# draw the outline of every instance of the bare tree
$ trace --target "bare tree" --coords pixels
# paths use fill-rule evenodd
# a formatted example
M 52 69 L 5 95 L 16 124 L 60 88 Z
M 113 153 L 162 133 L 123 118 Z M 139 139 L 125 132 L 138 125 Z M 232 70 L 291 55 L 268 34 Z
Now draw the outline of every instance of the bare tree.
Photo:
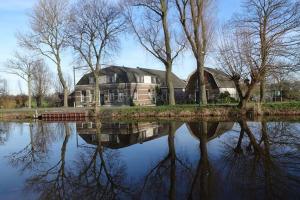
M 175 26 L 172 27 L 172 19 L 174 19 L 174 16 L 172 16 L 170 1 L 166 0 L 128 0 L 128 5 L 127 20 L 138 40 L 141 45 L 156 58 L 164 64 L 166 71 L 166 80 L 168 91 L 168 103 L 171 105 L 175 105 L 175 97 L 172 76 L 172 66 L 175 59 L 176 59 L 180 52 L 184 50 L 186 44 L 184 40 L 179 40 L 177 30 Z
M 51 77 L 52 77 L 48 67 L 44 61 L 43 60 L 39 60 L 36 64 L 33 70 L 33 94 L 36 99 L 37 107 L 41 107 L 43 98 L 47 93 L 49 90 L 51 86 Z
M 239 107 L 245 109 L 255 87 L 260 83 L 261 90 L 260 101 L 263 100 L 265 77 L 270 74 L 283 69 L 291 69 L 296 67 L 297 63 L 295 63 L 297 55 L 295 38 L 296 34 L 295 30 L 300 26 L 300 4 L 291 0 L 277 0 L 273 1 L 259 0 L 249 0 L 245 2 L 246 14 L 241 16 L 235 20 L 232 26 L 227 25 L 231 30 L 224 31 L 222 40 L 220 44 L 218 56 L 222 70 L 227 73 L 234 82 L 238 92 L 240 99 Z M 241 84 L 243 79 L 245 84 Z M 243 90 L 243 85 L 247 87 Z
M 207 103 L 206 91 L 205 82 L 204 71 L 205 59 L 207 55 L 211 42 L 213 30 L 213 20 L 212 16 L 213 6 L 213 0 L 175 0 L 177 9 L 178 10 L 183 30 L 190 45 L 197 64 L 198 89 L 199 91 L 198 95 L 199 101 L 199 105 L 206 105 Z
M 7 63 L 7 67 L 2 71 L 6 71 L 4 72 L 15 75 L 26 81 L 28 90 L 28 108 L 31 108 L 32 94 L 32 88 L 33 70 L 35 66 L 36 66 L 38 61 L 34 58 L 29 55 L 22 55 L 17 52 L 16 51 L 14 58 L 10 59 Z
M 0 96 L 3 96 L 8 94 L 7 84 L 7 80 L 3 78 L 0 77 Z
M 298 42 L 296 38 L 295 39 L 296 33 L 295 32 L 300 25 L 300 5 L 299 1 L 291 0 L 275 0 L 271 1 L 267 0 L 247 0 L 244 4 L 245 10 L 247 14 L 244 14 L 237 19 L 238 26 L 241 27 L 249 32 L 249 36 L 251 41 L 252 49 L 249 62 L 261 71 L 260 86 L 260 102 L 263 102 L 264 96 L 264 90 L 266 78 L 270 73 L 278 72 L 278 67 L 280 71 L 287 70 L 292 70 L 295 66 L 294 62 L 296 61 L 297 53 L 296 46 Z
M 68 107 L 68 88 L 65 80 L 63 75 L 62 68 L 61 55 L 66 46 L 66 42 L 67 38 L 64 30 L 68 27 L 69 19 L 68 5 L 68 1 L 64 0 L 39 0 L 37 4 L 33 7 L 33 13 L 30 15 L 31 31 L 29 34 L 17 34 L 21 45 L 25 47 L 35 51 L 51 60 L 56 66 L 59 80 L 64 90 L 64 107 Z
M 94 98 L 95 112 L 99 111 L 99 95 L 100 97 L 99 79 L 101 67 L 101 63 L 105 55 L 116 50 L 119 44 L 118 37 L 121 32 L 123 32 L 125 23 L 123 17 L 121 8 L 116 3 L 116 2 L 100 0 L 84 0 L 76 2 L 72 9 L 72 22 L 70 26 L 69 33 L 70 38 L 69 45 L 73 47 L 81 60 L 85 63 L 92 73 L 95 80 Z

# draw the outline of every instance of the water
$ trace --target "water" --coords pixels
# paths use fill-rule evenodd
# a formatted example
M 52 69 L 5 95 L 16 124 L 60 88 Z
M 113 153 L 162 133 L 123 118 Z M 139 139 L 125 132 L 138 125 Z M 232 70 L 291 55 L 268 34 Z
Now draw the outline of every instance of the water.
M 279 121 L 248 122 L 244 121 L 234 122 L 205 121 L 197 122 L 185 122 L 157 121 L 127 123 L 123 122 L 113 123 L 104 122 L 52 123 L 41 122 L 28 123 L 0 122 L 0 199 L 153 199 L 300 199 L 300 121 Z

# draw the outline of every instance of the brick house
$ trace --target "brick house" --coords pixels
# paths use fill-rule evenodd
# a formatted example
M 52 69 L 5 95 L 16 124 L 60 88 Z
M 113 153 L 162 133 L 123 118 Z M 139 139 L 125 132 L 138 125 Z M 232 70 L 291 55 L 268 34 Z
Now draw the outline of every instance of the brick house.
M 165 78 L 166 73 L 165 71 L 141 68 L 132 68 L 117 66 L 108 66 L 110 67 L 103 68 L 100 73 L 100 101 L 101 105 L 129 105 L 133 104 L 138 105 L 154 105 L 158 99 L 167 100 L 167 90 Z M 92 103 L 94 96 L 94 89 L 95 83 L 93 75 L 90 73 L 83 76 L 75 86 L 75 102 L 77 107 L 90 106 Z M 179 79 L 176 75 L 172 74 L 176 102 L 184 101 L 186 84 L 183 80 Z
M 220 94 L 225 92 L 229 92 L 230 96 L 236 99 L 238 99 L 238 95 L 234 84 L 225 73 L 219 70 L 205 67 L 204 73 L 206 89 L 207 100 L 210 101 L 214 101 L 219 95 Z M 199 100 L 197 99 L 198 95 L 197 96 L 198 90 L 198 80 L 197 75 L 195 70 L 188 78 L 187 82 L 186 91 L 187 99 L 198 102 Z

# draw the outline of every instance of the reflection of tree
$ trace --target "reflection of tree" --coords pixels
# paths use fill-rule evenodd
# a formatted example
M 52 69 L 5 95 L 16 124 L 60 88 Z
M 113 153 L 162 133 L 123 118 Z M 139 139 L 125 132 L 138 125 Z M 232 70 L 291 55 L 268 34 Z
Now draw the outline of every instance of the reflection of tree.
M 208 125 L 206 121 L 196 123 L 192 124 L 190 123 L 191 128 L 192 127 L 197 127 L 197 133 L 195 133 L 198 138 L 200 142 L 199 146 L 200 150 L 200 158 L 198 162 L 197 166 L 193 179 L 189 196 L 189 199 L 207 199 L 211 198 L 212 194 L 213 194 L 212 189 L 212 180 L 213 176 L 211 167 L 209 162 L 208 155 L 207 147 L 208 135 Z
M 30 123 L 29 126 L 29 143 L 23 148 L 19 151 L 11 154 L 8 157 L 10 164 L 15 167 L 20 167 L 22 172 L 26 170 L 31 170 L 34 166 L 38 166 L 44 160 L 47 155 L 48 151 L 48 146 L 51 142 L 50 141 L 51 139 L 48 125 L 43 123 L 44 122 L 39 122 L 35 124 Z
M 5 144 L 8 140 L 10 134 L 9 129 L 10 131 L 10 125 L 9 123 L 1 122 L 0 123 L 0 145 L 1 145 Z
M 70 130 L 68 124 L 64 123 L 64 139 L 61 148 L 59 161 L 55 164 L 43 171 L 40 168 L 37 174 L 27 180 L 27 189 L 35 191 L 39 193 L 41 199 L 68 199 L 69 195 L 70 185 L 68 181 L 68 176 L 66 172 L 65 160 L 66 155 L 67 145 L 70 135 Z
M 224 167 L 223 169 L 226 173 L 225 182 L 230 185 L 236 194 L 243 198 L 250 199 L 258 196 L 270 199 L 278 199 L 293 198 L 300 194 L 298 190 L 297 192 L 300 182 L 300 156 L 299 152 L 295 147 L 295 145 L 299 145 L 299 138 L 288 129 L 289 124 L 285 122 L 285 125 L 276 123 L 270 123 L 270 125 L 263 120 L 260 125 L 260 131 L 254 132 L 252 127 L 251 129 L 245 120 L 241 120 L 239 123 L 241 130 L 235 147 L 231 142 L 227 142 L 223 157 Z
M 168 139 L 168 151 L 167 155 L 162 158 L 154 167 L 150 169 L 146 175 L 142 179 L 142 188 L 135 194 L 135 198 L 139 199 L 145 196 L 150 199 L 165 199 L 167 195 L 169 199 L 176 199 L 177 193 L 176 187 L 177 185 L 178 173 L 186 174 L 182 176 L 186 178 L 188 177 L 191 178 L 191 168 L 188 166 L 176 155 L 175 142 L 176 122 L 169 122 Z M 177 163 L 180 163 L 179 167 L 182 167 L 182 169 L 178 169 Z M 181 182 L 185 179 L 180 179 Z M 168 194 L 164 194 L 167 192 L 168 190 Z
M 98 142 L 96 147 L 88 148 L 86 152 L 80 155 L 80 158 L 76 165 L 77 170 L 74 175 L 72 181 L 75 189 L 74 198 L 78 198 L 83 195 L 85 199 L 115 199 L 123 193 L 128 193 L 128 188 L 126 188 L 124 183 L 126 175 L 125 172 L 125 166 L 120 162 L 119 157 L 120 156 L 118 152 L 114 150 L 109 150 L 104 148 L 101 143 L 101 124 L 98 122 L 96 122 L 96 137 Z

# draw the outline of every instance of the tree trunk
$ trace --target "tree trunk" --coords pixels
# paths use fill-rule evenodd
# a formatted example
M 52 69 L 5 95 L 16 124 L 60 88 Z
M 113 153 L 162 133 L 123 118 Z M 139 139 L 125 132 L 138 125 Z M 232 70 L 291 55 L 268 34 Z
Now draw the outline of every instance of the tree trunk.
M 199 106 L 203 105 L 207 105 L 207 100 L 206 91 L 205 82 L 204 69 L 204 65 L 201 61 L 197 61 L 197 67 L 198 83 L 198 89 L 199 93 L 198 91 Z
M 168 97 L 168 101 L 169 105 L 175 105 L 175 97 L 173 84 L 172 77 L 172 64 L 168 64 L 170 65 L 166 66 L 166 73 L 167 87 Z
M 64 79 L 61 68 L 60 57 L 59 55 L 56 55 L 57 63 L 57 70 L 59 79 L 61 84 L 63 88 L 64 94 L 64 107 L 68 107 L 68 88 L 65 80 Z
M 167 17 L 168 13 L 167 3 L 166 0 L 161 0 L 161 7 L 163 15 L 162 16 L 162 22 L 164 33 L 164 40 L 166 51 L 166 61 L 165 65 L 166 69 L 166 79 L 167 83 L 168 99 L 168 104 L 171 105 L 175 105 L 175 100 L 173 83 L 172 76 L 172 52 L 170 42 L 170 35 L 168 27 Z
M 99 81 L 99 78 L 97 71 L 96 73 L 94 73 L 95 82 L 94 97 L 94 107 L 95 115 L 97 115 L 99 111 L 99 107 L 100 103 L 99 105 L 100 97 L 99 98 L 100 94 Z
M 240 99 L 240 101 L 238 105 L 238 106 L 242 111 L 246 111 L 247 109 L 247 100 L 245 98 L 241 98 L 243 99 Z
M 207 99 L 205 83 L 204 66 L 205 59 L 205 55 L 207 48 L 207 39 L 206 26 L 204 12 L 204 0 L 200 1 L 198 1 L 200 7 L 198 15 L 200 15 L 201 31 L 201 35 L 202 45 L 199 45 L 198 48 L 200 48 L 200 53 L 198 49 L 198 55 L 200 59 L 200 79 L 201 99 L 202 105 L 207 105 Z
M 68 88 L 64 88 L 64 107 L 68 107 Z
M 28 85 L 28 107 L 30 110 L 31 106 L 32 100 L 32 95 L 31 82 L 31 78 L 29 75 L 27 83 Z
M 265 78 L 262 78 L 260 82 L 260 103 L 263 103 L 264 101 L 265 86 Z
M 36 98 L 37 107 L 41 107 L 42 105 L 42 96 L 41 95 L 37 95 Z

